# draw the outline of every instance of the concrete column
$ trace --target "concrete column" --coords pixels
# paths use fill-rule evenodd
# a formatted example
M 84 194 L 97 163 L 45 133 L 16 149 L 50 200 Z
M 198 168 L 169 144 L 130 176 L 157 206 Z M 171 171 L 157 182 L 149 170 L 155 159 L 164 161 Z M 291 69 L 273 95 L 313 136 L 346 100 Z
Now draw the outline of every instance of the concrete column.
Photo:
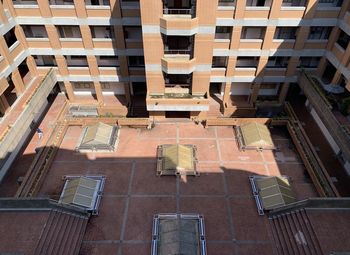
M 259 83 L 255 83 L 252 85 L 253 87 L 251 94 L 249 98 L 249 102 L 252 107 L 255 104 L 258 97 L 259 92 L 261 84 Z
M 230 49 L 238 49 L 239 47 L 241 35 L 242 27 L 235 27 L 237 26 L 233 27 L 231 37 L 230 45 Z
M 263 50 L 267 50 L 271 49 L 271 47 L 273 40 L 276 28 L 275 26 L 268 26 L 266 29 L 263 42 L 262 48 Z
M 53 25 L 45 25 L 45 26 L 48 36 L 51 46 L 54 49 L 61 49 L 61 44 L 59 40 L 59 35 L 57 30 L 55 26 Z
M 291 57 L 288 64 L 286 74 L 287 78 L 289 76 L 292 76 L 296 74 L 296 70 L 299 63 L 299 56 L 297 57 Z
M 325 57 L 322 57 L 318 65 L 316 73 L 320 78 L 322 76 L 326 67 L 327 61 Z
M 258 78 L 258 76 L 261 77 L 264 75 L 264 71 L 268 61 L 268 56 L 262 56 L 259 58 L 259 62 L 256 70 L 256 74 L 255 74 Z
M 91 33 L 90 28 L 88 25 L 80 25 L 80 29 L 84 46 L 87 49 L 93 49 L 94 47 Z
M 337 40 L 340 34 L 340 30 L 341 31 L 339 27 L 333 27 L 332 31 L 328 39 L 327 47 L 326 48 L 327 50 L 331 50 L 333 48 L 334 44 Z
M 298 28 L 298 30 L 295 42 L 294 49 L 297 50 L 302 50 L 304 47 L 304 45 L 308 37 L 310 29 L 310 27 L 302 27 L 302 26 Z
M 11 57 L 10 58 L 10 53 L 5 40 L 3 36 L 0 36 L 0 52 L 1 54 L 8 63 L 12 63 L 13 61 Z
M 32 56 L 28 56 L 26 60 L 26 63 L 30 72 L 32 78 L 33 77 L 38 75 L 36 63 L 33 57 Z
M 87 61 L 89 66 L 90 74 L 93 76 L 97 76 L 99 75 L 99 71 L 97 63 L 96 57 L 92 55 L 88 55 L 90 56 L 85 56 L 87 57 Z
M 226 82 L 225 84 L 224 91 L 223 100 L 224 106 L 225 104 L 230 102 L 230 94 L 232 83 L 228 82 Z
M 5 13 L 3 3 L 2 5 L 2 1 L 0 1 L 0 23 L 4 24 L 8 23 L 8 20 Z
M 57 65 L 60 75 L 65 76 L 67 76 L 69 73 L 67 66 L 66 60 L 64 56 L 59 55 L 55 55 L 55 57 Z
M 283 0 L 273 0 L 271 6 L 270 14 L 269 15 L 269 19 L 278 19 L 280 16 L 280 12 Z
M 110 0 L 110 5 L 112 12 L 112 17 L 115 18 L 121 18 L 122 14 L 121 16 L 120 0 Z
M 306 8 L 304 14 L 304 19 L 312 19 L 314 16 L 316 11 L 317 5 L 318 0 L 308 0 L 307 3 Z
M 17 68 L 12 72 L 12 80 L 14 84 L 16 91 L 17 96 L 18 96 L 24 92 L 25 88 L 23 81 Z
M 101 85 L 99 81 L 94 81 L 95 92 L 97 97 L 98 103 L 101 105 L 105 104 L 104 103 L 104 99 L 103 97 Z
M 87 16 L 85 2 L 84 0 L 74 0 L 75 9 L 77 14 L 77 17 L 80 18 L 87 18 Z
M 41 16 L 45 18 L 47 17 L 51 17 L 52 15 L 51 10 L 49 5 L 49 1 L 45 0 L 37 0 L 38 5 L 40 10 Z
M 350 8 L 350 1 L 343 1 L 343 2 L 340 13 L 339 14 L 338 18 L 343 18 L 347 12 Z
M 235 75 L 235 70 L 237 59 L 237 57 L 235 56 L 230 56 L 228 60 L 228 61 L 226 69 L 226 77 L 230 77 Z
M 282 103 L 280 104 L 284 103 L 286 97 L 289 89 L 290 83 L 287 82 L 283 84 L 281 90 L 280 89 L 279 99 L 279 103 Z
M 24 47 L 26 49 L 28 49 L 28 45 L 27 42 L 26 37 L 23 30 L 21 26 L 17 25 L 16 25 L 14 29 L 14 32 L 17 39 Z
M 4 116 L 6 112 L 10 107 L 10 106 L 5 96 L 6 95 L 1 95 L 0 98 L 0 111 Z
M 68 98 L 70 102 L 74 102 L 75 98 L 74 91 L 72 84 L 70 81 L 64 81 L 64 84 Z
M 348 62 L 349 64 L 350 54 L 350 44 L 348 44 L 346 49 L 342 57 L 341 64 L 345 66 L 347 66 Z
M 331 84 L 338 84 L 341 78 L 341 74 L 343 74 L 338 70 L 337 70 L 331 82 Z
M 234 18 L 236 19 L 240 19 L 244 18 L 246 4 L 246 0 L 236 0 L 237 4 L 236 2 L 235 13 Z

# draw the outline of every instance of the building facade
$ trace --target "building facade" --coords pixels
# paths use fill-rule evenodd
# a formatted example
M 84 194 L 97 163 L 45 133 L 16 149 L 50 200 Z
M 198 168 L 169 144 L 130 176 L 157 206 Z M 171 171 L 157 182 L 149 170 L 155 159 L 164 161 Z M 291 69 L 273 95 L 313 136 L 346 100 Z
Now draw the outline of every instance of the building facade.
M 1 30 L 0 43 L 1 100 L 0 111 L 3 116 L 10 111 L 11 107 L 26 91 L 27 85 L 37 76 L 44 76 L 51 68 L 55 70 L 60 89 L 66 93 L 70 103 L 93 104 L 126 112 L 132 115 L 133 109 L 145 105 L 150 116 L 165 117 L 176 111 L 177 116 L 188 116 L 205 119 L 211 107 L 212 95 L 217 93 L 224 116 L 252 116 L 259 107 L 279 105 L 284 101 L 290 84 L 297 83 L 301 67 L 321 78 L 321 82 L 350 87 L 349 56 L 350 52 L 349 41 L 350 28 L 349 1 L 335 0 L 161 0 L 36 0 L 3 0 L 0 7 Z

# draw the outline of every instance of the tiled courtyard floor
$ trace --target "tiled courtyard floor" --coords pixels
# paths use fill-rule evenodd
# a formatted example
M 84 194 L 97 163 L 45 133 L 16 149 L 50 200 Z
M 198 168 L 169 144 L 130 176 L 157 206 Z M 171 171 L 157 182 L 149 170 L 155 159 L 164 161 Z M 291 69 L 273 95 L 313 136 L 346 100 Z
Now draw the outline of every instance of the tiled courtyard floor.
M 98 216 L 92 216 L 87 228 L 80 254 L 84 255 L 93 254 L 134 255 L 150 254 L 152 225 L 153 215 L 159 213 L 200 213 L 205 217 L 208 254 L 235 254 L 239 255 L 250 254 L 274 254 L 274 247 L 268 221 L 265 216 L 258 216 L 255 203 L 252 197 L 248 176 L 252 174 L 269 175 L 287 175 L 291 177 L 298 199 L 317 195 L 313 187 L 305 177 L 303 166 L 284 130 L 273 129 L 273 137 L 280 150 L 275 153 L 268 151 L 262 152 L 252 151 L 240 152 L 237 146 L 232 127 L 211 127 L 206 129 L 191 122 L 159 123 L 151 130 L 124 128 L 120 129 L 120 140 L 116 152 L 99 154 L 95 153 L 80 154 L 74 150 L 82 128 L 78 126 L 69 127 L 50 170 L 39 193 L 40 196 L 58 199 L 64 183 L 62 179 L 65 175 L 106 175 L 106 183 Z M 177 177 L 156 177 L 156 146 L 168 143 L 196 144 L 198 151 L 198 165 L 200 176 L 183 178 Z

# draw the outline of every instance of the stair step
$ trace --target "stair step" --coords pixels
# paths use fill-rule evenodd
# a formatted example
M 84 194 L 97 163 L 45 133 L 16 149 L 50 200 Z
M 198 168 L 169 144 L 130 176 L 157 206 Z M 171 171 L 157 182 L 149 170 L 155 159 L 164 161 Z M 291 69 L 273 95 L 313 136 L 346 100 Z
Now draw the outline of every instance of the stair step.
M 283 246 L 285 247 L 286 253 L 284 254 L 293 255 L 293 251 L 289 238 L 286 227 L 285 226 L 283 222 L 283 221 L 280 216 L 278 218 L 277 216 L 278 227 L 279 227 L 281 231 L 282 240 L 284 244 Z
M 279 254 L 288 254 L 285 247 L 284 246 L 284 241 L 282 241 L 280 237 L 282 236 L 282 234 L 277 222 L 277 219 L 274 217 L 270 219 L 272 230 L 273 237 L 275 241 L 278 253 Z
M 75 238 L 72 243 L 71 248 L 73 252 L 72 254 L 74 255 L 79 254 L 79 252 L 81 248 L 81 244 L 83 240 L 85 233 L 88 221 L 88 219 L 86 219 L 82 218 L 80 221 L 79 228 L 78 228 L 76 233 Z
M 63 226 L 60 232 L 59 232 L 55 241 L 55 245 L 52 253 L 54 255 L 64 254 L 62 252 L 62 247 L 65 247 L 67 241 L 71 234 L 71 231 L 74 226 L 75 217 L 72 215 L 67 214 L 68 219 L 67 223 Z
M 293 217 L 291 213 L 289 214 L 287 214 L 286 217 L 287 220 L 294 238 L 293 240 L 294 246 L 295 246 L 297 250 L 297 254 L 304 255 L 305 255 L 305 253 L 303 247 L 302 248 L 303 244 L 302 243 L 298 243 L 297 238 L 301 238 L 301 233 L 298 229 L 295 222 Z M 302 242 L 302 240 L 299 241 Z
M 298 251 L 297 242 L 296 244 L 294 233 L 293 233 L 291 225 L 290 226 L 288 218 L 290 216 L 287 214 L 281 216 L 282 223 L 284 224 L 290 245 L 292 250 L 292 254 L 299 254 Z
M 303 235 L 305 239 L 306 243 L 306 245 L 302 245 L 302 247 L 304 250 L 305 254 L 309 254 L 316 255 L 313 248 L 312 249 L 311 240 L 309 234 L 307 231 L 307 230 L 303 224 L 302 225 L 302 221 L 300 218 L 300 211 L 295 212 L 291 213 L 291 215 L 298 229 Z
M 318 240 L 317 239 L 313 229 L 310 222 L 309 221 L 307 214 L 305 210 L 302 210 L 300 213 L 302 217 L 301 217 L 303 220 L 303 222 L 307 229 L 307 231 L 310 236 L 311 241 L 313 248 L 315 252 L 315 254 L 323 254 Z

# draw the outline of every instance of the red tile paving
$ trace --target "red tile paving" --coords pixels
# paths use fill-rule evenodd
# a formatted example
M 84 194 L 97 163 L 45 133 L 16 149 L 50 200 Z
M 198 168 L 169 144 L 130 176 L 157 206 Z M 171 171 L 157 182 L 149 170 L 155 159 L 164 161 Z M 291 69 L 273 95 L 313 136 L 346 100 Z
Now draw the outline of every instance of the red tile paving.
M 206 130 L 202 126 L 191 123 L 157 123 L 155 128 L 150 131 L 123 127 L 120 131 L 120 140 L 116 151 L 112 153 L 76 153 L 74 149 L 82 128 L 75 126 L 68 129 L 59 151 L 39 193 L 40 195 L 58 198 L 64 184 L 63 175 L 89 174 L 106 176 L 106 182 L 98 217 L 94 215 L 88 224 L 81 253 L 85 255 L 94 254 L 150 254 L 150 246 L 153 215 L 159 213 L 199 213 L 204 215 L 206 227 L 208 254 L 255 254 L 258 249 L 260 254 L 271 254 L 273 242 L 270 235 L 266 217 L 258 216 L 256 206 L 252 197 L 248 176 L 252 174 L 269 175 L 291 175 L 299 199 L 309 195 L 316 196 L 311 184 L 303 177 L 304 171 L 300 160 L 293 149 L 288 147 L 288 136 L 276 129 L 273 134 L 278 144 L 282 144 L 281 154 L 277 159 L 275 154 L 268 155 L 268 152 L 249 151 L 239 152 L 234 136 L 233 129 L 228 127 L 212 127 Z M 156 146 L 165 143 L 194 143 L 198 150 L 198 170 L 202 174 L 198 177 L 181 178 L 156 176 Z
M 350 240 L 349 236 L 350 222 L 350 211 L 348 210 L 341 211 L 329 210 L 307 210 L 307 215 L 310 222 L 316 234 L 324 254 L 331 254 L 332 251 L 343 252 L 349 252 L 350 248 Z

